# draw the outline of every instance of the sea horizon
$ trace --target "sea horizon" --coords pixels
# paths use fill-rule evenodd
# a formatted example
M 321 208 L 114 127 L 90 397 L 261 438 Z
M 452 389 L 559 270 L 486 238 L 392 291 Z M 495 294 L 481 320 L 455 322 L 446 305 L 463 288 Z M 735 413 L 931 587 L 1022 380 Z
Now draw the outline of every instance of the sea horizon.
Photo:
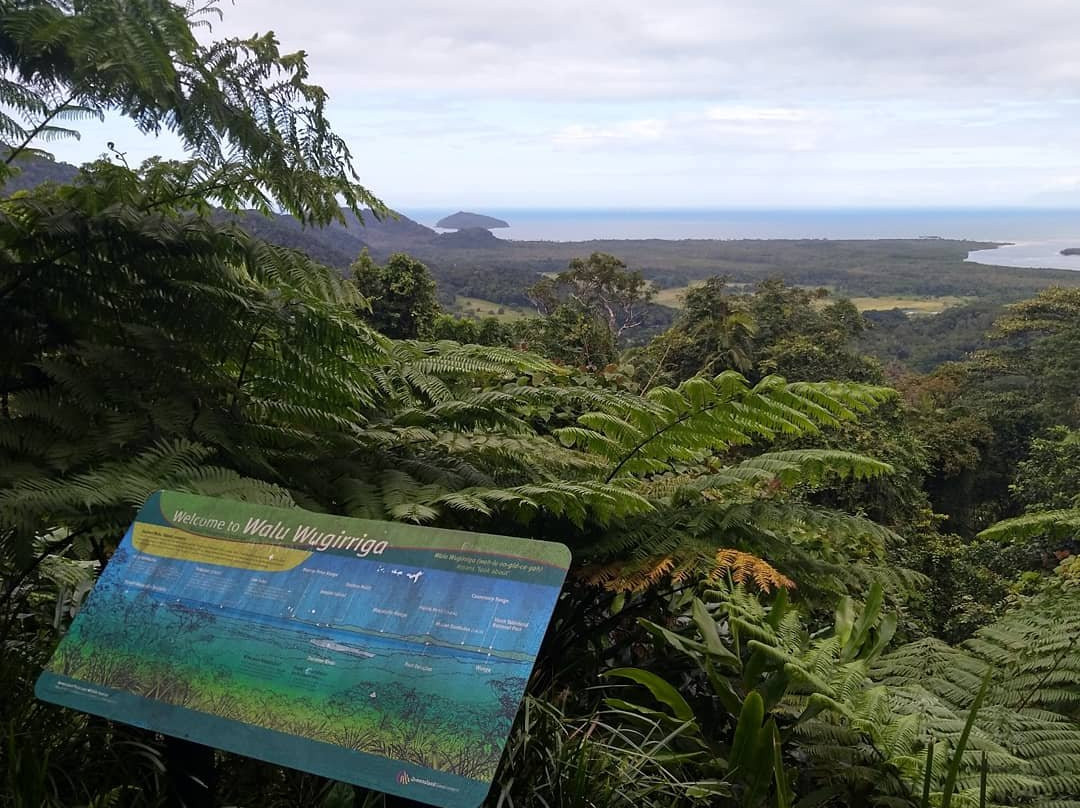
M 1080 247 L 1080 208 L 989 207 L 985 208 L 920 207 L 876 208 L 839 207 L 833 208 L 521 208 L 492 206 L 462 209 L 502 219 L 511 226 L 491 230 L 497 238 L 514 241 L 582 242 L 612 240 L 781 239 L 803 240 L 892 239 L 942 239 L 997 243 L 1003 246 L 993 251 L 993 261 L 984 250 L 973 257 L 974 262 L 1008 266 L 1080 269 L 1080 258 L 1059 255 L 1064 247 Z M 429 227 L 454 210 L 431 207 L 402 208 L 401 213 Z
M 934 237 L 980 241 L 1011 242 L 1080 237 L 1080 207 L 1012 207 L 915 207 L 875 208 L 845 207 L 823 208 L 704 208 L 700 207 L 658 208 L 585 208 L 478 206 L 467 210 L 507 220 L 509 227 L 492 230 L 497 237 L 510 240 L 582 241 L 604 239 L 659 239 L 825 238 L 915 238 Z M 400 207 L 403 214 L 430 227 L 455 210 L 432 206 Z

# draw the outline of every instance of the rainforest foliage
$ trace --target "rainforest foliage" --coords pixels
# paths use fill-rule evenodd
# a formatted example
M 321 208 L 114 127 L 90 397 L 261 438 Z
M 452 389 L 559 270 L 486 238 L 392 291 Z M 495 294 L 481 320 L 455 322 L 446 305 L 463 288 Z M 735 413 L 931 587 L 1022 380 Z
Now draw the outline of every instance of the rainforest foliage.
M 7 146 L 0 178 L 89 117 L 124 114 L 145 132 L 173 131 L 187 147 L 187 158 L 127 165 L 120 154 L 86 166 L 72 179 L 0 198 L 0 512 L 0 806 L 154 806 L 168 803 L 170 774 L 159 736 L 35 702 L 31 686 L 142 501 L 161 487 L 342 514 L 565 541 L 576 559 L 488 801 L 491 808 L 575 806 L 1080 806 L 1080 475 L 1080 291 L 1055 288 L 992 317 L 983 349 L 921 375 L 884 366 L 858 352 L 868 324 L 850 302 L 776 280 L 738 287 L 717 276 L 690 290 L 679 320 L 655 338 L 629 343 L 648 312 L 650 290 L 637 273 L 606 254 L 585 255 L 527 293 L 539 312 L 521 323 L 473 322 L 441 314 L 425 266 L 402 254 L 381 265 L 362 254 L 347 277 L 299 251 L 270 244 L 219 211 L 284 210 L 313 225 L 384 211 L 358 180 L 349 151 L 324 118 L 325 93 L 309 80 L 304 54 L 283 54 L 272 35 L 216 41 L 192 33 L 217 7 L 177 6 L 166 0 L 26 0 L 0 3 L 0 134 Z M 221 806 L 381 806 L 384 797 L 220 752 L 213 782 Z

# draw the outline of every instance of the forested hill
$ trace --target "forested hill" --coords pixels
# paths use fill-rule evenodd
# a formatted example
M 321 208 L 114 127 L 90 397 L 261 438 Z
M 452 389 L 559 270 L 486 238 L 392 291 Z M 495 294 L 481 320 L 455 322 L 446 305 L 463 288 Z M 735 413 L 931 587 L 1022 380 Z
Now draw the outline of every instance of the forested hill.
M 267 216 L 255 211 L 236 213 L 217 212 L 216 220 L 234 219 L 240 222 L 246 230 L 270 242 L 300 250 L 324 264 L 343 269 L 349 266 L 366 247 L 375 255 L 384 257 L 395 251 L 407 251 L 416 245 L 430 242 L 438 238 L 436 231 L 397 213 L 379 219 L 369 210 L 360 223 L 351 212 L 343 211 L 348 225 L 332 224 L 322 228 L 304 227 L 293 215 L 279 214 Z M 61 184 L 70 183 L 80 171 L 75 165 L 40 157 L 18 160 L 19 173 L 9 178 L 3 186 L 3 195 L 34 188 L 46 182 Z
M 52 182 L 58 184 L 70 183 L 77 174 L 79 169 L 73 165 L 43 157 L 20 159 L 16 164 L 19 169 L 18 173 L 8 178 L 3 185 L 3 193 L 7 195 L 17 191 L 31 189 L 47 182 Z M 7 148 L 0 145 L 0 151 L 7 152 Z
M 347 268 L 365 248 L 374 255 L 384 259 L 394 252 L 409 251 L 416 245 L 424 244 L 438 237 L 435 231 L 400 214 L 393 214 L 380 219 L 368 210 L 361 223 L 351 212 L 343 212 L 348 225 L 334 223 L 322 228 L 305 227 L 291 215 L 279 214 L 267 216 L 255 211 L 238 214 L 218 213 L 219 218 L 233 218 L 239 221 L 246 230 L 270 242 L 300 250 L 321 263 L 341 269 Z
M 450 302 L 460 295 L 514 308 L 531 306 L 524 292 L 545 274 L 563 271 L 571 260 L 597 252 L 615 255 L 657 287 L 668 292 L 660 302 L 676 303 L 681 291 L 714 275 L 726 275 L 734 285 L 753 285 L 769 277 L 782 277 L 790 284 L 814 288 L 823 287 L 840 296 L 879 298 L 951 298 L 950 303 L 965 301 L 1008 302 L 1029 298 L 1050 285 L 1080 286 L 1080 273 L 1064 270 L 995 267 L 966 263 L 968 251 L 995 247 L 993 243 L 939 239 L 853 240 L 705 240 L 596 240 L 581 242 L 534 242 L 501 240 L 486 230 L 471 229 L 442 234 L 399 213 L 379 219 L 368 212 L 362 223 L 346 212 L 347 226 L 335 223 L 322 228 L 305 227 L 289 214 L 265 216 L 254 211 L 216 215 L 236 217 L 248 231 L 274 243 L 298 249 L 324 264 L 345 270 L 366 247 L 376 260 L 385 260 L 394 252 L 407 252 L 427 265 L 439 286 L 440 298 Z M 21 173 L 7 182 L 6 192 L 32 187 L 45 181 L 67 182 L 78 172 L 76 166 L 44 159 L 20 160 Z

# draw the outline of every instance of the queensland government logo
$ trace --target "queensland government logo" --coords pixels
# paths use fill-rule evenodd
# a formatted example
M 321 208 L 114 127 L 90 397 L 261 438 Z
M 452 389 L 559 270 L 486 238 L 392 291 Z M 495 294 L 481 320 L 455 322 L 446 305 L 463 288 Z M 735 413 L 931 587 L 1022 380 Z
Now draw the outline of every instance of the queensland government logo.
M 411 777 L 406 771 L 402 770 L 397 775 L 397 782 L 402 785 L 408 785 L 411 781 Z

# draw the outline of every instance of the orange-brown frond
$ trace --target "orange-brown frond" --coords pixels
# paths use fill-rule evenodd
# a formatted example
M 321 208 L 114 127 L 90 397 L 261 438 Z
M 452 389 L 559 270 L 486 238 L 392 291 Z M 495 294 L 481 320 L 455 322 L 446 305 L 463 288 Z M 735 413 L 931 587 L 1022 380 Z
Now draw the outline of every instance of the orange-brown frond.
M 715 564 L 708 577 L 712 581 L 725 574 L 729 574 L 735 583 L 745 583 L 752 580 L 760 590 L 767 593 L 776 588 L 794 589 L 796 584 L 765 561 L 757 556 L 730 548 L 722 548 L 715 554 Z
M 649 569 L 644 570 L 643 582 L 634 589 L 640 591 L 648 588 L 656 584 L 668 574 L 674 566 L 675 562 L 671 556 L 666 556 Z
M 581 570 L 577 576 L 587 584 L 600 587 L 613 592 L 642 592 L 667 581 L 676 587 L 701 576 L 711 581 L 728 574 L 736 584 L 753 584 L 759 590 L 767 593 L 779 588 L 794 589 L 796 584 L 764 560 L 752 554 L 729 548 L 715 550 L 678 553 L 638 560 L 592 565 Z
M 669 555 L 659 559 L 647 559 L 641 562 L 631 564 L 623 563 L 595 567 L 582 574 L 583 579 L 590 584 L 602 586 L 609 591 L 620 592 L 641 592 L 654 586 L 669 575 L 675 565 L 675 559 Z

